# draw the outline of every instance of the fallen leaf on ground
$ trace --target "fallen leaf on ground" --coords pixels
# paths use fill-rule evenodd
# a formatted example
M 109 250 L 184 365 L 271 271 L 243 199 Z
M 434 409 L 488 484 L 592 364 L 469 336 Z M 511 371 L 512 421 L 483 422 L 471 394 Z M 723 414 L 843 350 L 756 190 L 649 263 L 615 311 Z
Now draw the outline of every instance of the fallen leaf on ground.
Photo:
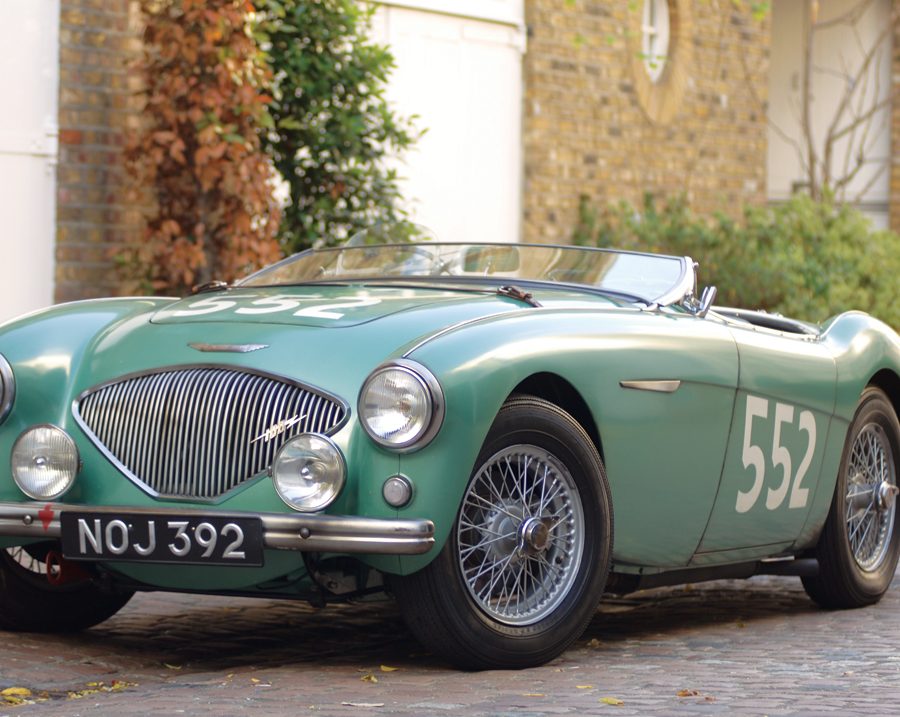
M 167 663 L 164 662 L 163 664 L 167 669 L 174 670 L 181 670 L 183 666 Z
M 592 689 L 594 685 L 576 685 L 576 689 L 584 690 L 585 689 Z
M 86 689 L 71 691 L 67 692 L 67 699 L 71 700 L 75 700 L 105 692 L 118 692 L 129 688 L 138 686 L 138 683 L 132 683 L 120 680 L 114 680 L 108 685 L 103 682 L 94 682 L 86 683 Z
M 613 697 L 604 697 L 600 699 L 601 704 L 602 703 L 615 706 L 619 706 L 624 705 L 624 701 L 620 699 Z
M 601 647 L 601 641 L 596 638 L 592 638 L 587 644 L 587 646 L 593 648 L 597 648 Z
M 18 687 L 10 687 L 5 689 L 0 692 L 0 695 L 7 697 L 11 696 L 14 697 L 29 697 L 33 694 L 28 688 Z
M 700 696 L 701 693 L 697 690 L 689 689 L 682 689 L 675 694 L 679 697 L 695 697 Z
M 381 665 L 380 668 L 381 671 L 386 673 L 396 671 L 401 669 L 397 667 L 393 667 L 385 665 Z
M 363 675 L 360 679 L 367 682 L 376 683 L 378 682 L 378 678 L 373 674 L 370 673 Z
M 543 693 L 523 693 L 522 697 L 523 696 L 528 697 L 543 697 L 546 695 Z

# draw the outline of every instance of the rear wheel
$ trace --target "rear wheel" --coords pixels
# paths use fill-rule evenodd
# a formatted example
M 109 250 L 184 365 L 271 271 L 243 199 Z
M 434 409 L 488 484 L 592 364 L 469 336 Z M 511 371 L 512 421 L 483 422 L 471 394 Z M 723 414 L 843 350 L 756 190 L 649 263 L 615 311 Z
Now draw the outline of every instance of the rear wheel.
M 612 542 L 612 517 L 609 488 L 601 460 L 587 434 L 567 413 L 541 399 L 525 397 L 511 399 L 500 411 L 479 454 L 452 531 L 439 556 L 420 572 L 391 580 L 406 621 L 419 640 L 455 664 L 468 668 L 518 668 L 539 665 L 559 655 L 579 636 L 595 612 L 609 571 Z
M 854 608 L 876 603 L 891 584 L 900 554 L 900 528 L 897 524 L 898 461 L 900 457 L 900 424 L 887 396 L 879 388 L 869 387 L 862 395 L 845 443 L 832 506 L 816 550 L 819 566 L 819 575 L 803 579 L 803 584 L 810 597 L 821 606 L 828 608 Z
M 116 593 L 104 592 L 88 578 L 74 582 L 54 585 L 49 581 L 46 555 L 54 546 L 51 542 L 31 545 L 0 550 L 0 629 L 11 631 L 36 632 L 66 632 L 82 630 L 106 620 L 124 606 L 132 596 L 131 592 Z

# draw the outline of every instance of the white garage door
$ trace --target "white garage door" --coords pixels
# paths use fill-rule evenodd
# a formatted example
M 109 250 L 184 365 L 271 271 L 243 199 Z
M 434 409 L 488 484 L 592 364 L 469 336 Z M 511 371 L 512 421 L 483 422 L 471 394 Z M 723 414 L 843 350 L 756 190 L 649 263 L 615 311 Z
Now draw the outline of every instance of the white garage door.
M 871 112 L 871 120 L 862 122 L 835 144 L 832 165 L 833 179 L 851 176 L 860 151 L 866 161 L 849 183 L 843 199 L 856 204 L 880 228 L 887 228 L 890 190 L 891 134 L 891 110 L 886 104 L 890 99 L 892 83 L 890 38 L 878 46 L 877 40 L 891 20 L 892 0 L 874 0 L 866 5 L 853 0 L 824 0 L 819 9 L 819 21 L 824 23 L 850 14 L 857 9 L 864 8 L 856 24 L 837 23 L 815 32 L 810 112 L 813 139 L 820 159 L 824 154 L 824 143 L 828 128 L 834 122 L 849 80 L 863 67 L 866 54 L 874 51 L 873 60 L 854 87 L 853 99 L 846 111 L 841 113 L 835 128 L 846 128 Z M 795 189 L 804 189 L 807 180 L 804 165 L 798 157 L 797 147 L 805 147 L 806 138 L 802 130 L 802 74 L 804 62 L 804 4 L 793 0 L 778 0 L 773 4 L 771 64 L 769 90 L 768 186 L 769 199 L 776 202 L 786 200 Z
M 0 271 L 0 321 L 51 304 L 53 296 L 53 252 L 55 232 L 55 172 L 57 137 L 58 48 L 59 0 L 30 0 L 26 2 L 3 2 L 3 21 L 0 25 L 0 94 L 4 99 L 0 120 L 0 239 L 3 267 Z
M 384 0 L 372 27 L 377 41 L 390 45 L 396 64 L 388 93 L 399 115 L 418 115 L 417 126 L 428 130 L 413 150 L 408 152 L 398 169 L 412 219 L 432 229 L 439 239 L 449 241 L 516 241 L 520 239 L 522 167 L 521 142 L 522 65 L 525 40 L 523 0 L 413 0 L 392 2 Z

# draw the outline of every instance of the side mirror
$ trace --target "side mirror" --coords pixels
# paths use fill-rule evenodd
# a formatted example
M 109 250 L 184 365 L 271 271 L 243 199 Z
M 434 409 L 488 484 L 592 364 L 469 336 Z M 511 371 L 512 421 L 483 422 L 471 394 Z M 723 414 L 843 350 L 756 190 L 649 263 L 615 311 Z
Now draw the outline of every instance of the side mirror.
M 706 316 L 717 296 L 717 287 L 713 286 L 707 286 L 703 291 L 696 314 L 698 317 L 702 318 Z
M 699 300 L 697 300 L 692 292 L 688 293 L 680 304 L 691 314 L 699 318 L 704 318 L 708 313 L 717 295 L 717 288 L 714 286 L 707 286 L 704 290 Z

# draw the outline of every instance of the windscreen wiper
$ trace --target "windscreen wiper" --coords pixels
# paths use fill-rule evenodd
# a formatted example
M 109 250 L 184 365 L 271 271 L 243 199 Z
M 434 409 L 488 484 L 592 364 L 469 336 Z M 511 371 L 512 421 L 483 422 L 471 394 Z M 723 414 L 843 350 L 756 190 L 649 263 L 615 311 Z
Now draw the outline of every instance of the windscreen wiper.
M 499 295 L 522 301 L 534 307 L 541 307 L 541 305 L 538 301 L 534 299 L 533 295 L 514 285 L 504 285 L 497 288 L 496 293 Z

